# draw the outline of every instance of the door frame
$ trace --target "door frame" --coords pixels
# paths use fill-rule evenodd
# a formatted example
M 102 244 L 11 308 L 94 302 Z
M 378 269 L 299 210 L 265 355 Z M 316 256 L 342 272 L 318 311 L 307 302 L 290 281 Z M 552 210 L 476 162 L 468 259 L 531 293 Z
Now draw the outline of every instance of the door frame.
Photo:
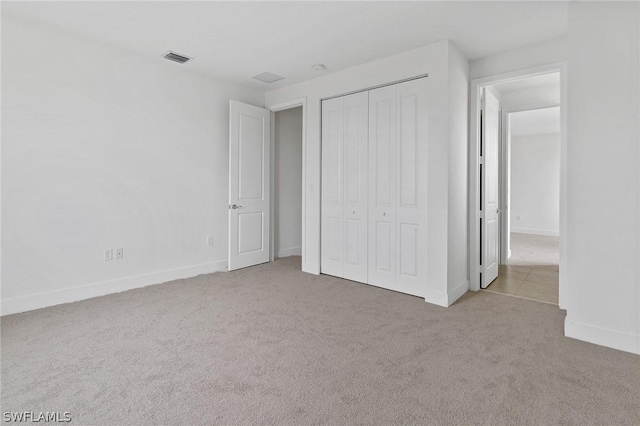
M 271 112 L 271 139 L 270 148 L 271 152 L 270 171 L 271 184 L 270 203 L 270 252 L 270 261 L 275 261 L 275 162 L 275 113 L 293 108 L 302 107 L 302 155 L 301 159 L 302 165 L 302 211 L 301 247 L 302 265 L 305 260 L 306 234 L 305 229 L 306 203 L 306 147 L 307 105 L 307 98 L 303 97 L 264 107 Z
M 499 160 L 500 164 L 499 177 L 499 203 L 501 211 L 500 224 L 500 230 L 499 265 L 507 265 L 511 255 L 509 231 L 511 226 L 510 221 L 510 190 L 511 184 L 510 180 L 511 157 L 510 152 L 511 150 L 509 112 L 501 106 L 500 111 L 500 125 Z
M 566 267 L 567 253 L 567 152 L 567 62 L 563 61 L 480 78 L 472 80 L 470 85 L 469 138 L 469 271 L 469 290 L 474 291 L 480 290 L 480 235 L 479 222 L 480 218 L 479 161 L 480 127 L 479 117 L 481 94 L 482 88 L 496 84 L 514 81 L 529 77 L 557 72 L 560 74 L 560 119 L 561 123 L 560 140 L 560 221 L 559 225 L 560 243 L 559 296 L 559 307 L 563 310 L 566 302 L 565 284 L 568 272 Z
M 532 111 L 556 107 L 560 107 L 560 101 L 556 104 L 543 106 L 536 106 L 529 108 L 515 108 L 501 109 L 501 115 L 502 119 L 501 128 L 502 139 L 501 144 L 501 170 L 502 176 L 500 177 L 501 185 L 501 208 L 503 212 L 503 220 L 500 225 L 501 239 L 500 265 L 508 265 L 508 260 L 511 256 L 510 241 L 510 234 L 511 224 L 510 220 L 511 178 L 511 139 L 510 118 L 511 114 L 526 111 Z

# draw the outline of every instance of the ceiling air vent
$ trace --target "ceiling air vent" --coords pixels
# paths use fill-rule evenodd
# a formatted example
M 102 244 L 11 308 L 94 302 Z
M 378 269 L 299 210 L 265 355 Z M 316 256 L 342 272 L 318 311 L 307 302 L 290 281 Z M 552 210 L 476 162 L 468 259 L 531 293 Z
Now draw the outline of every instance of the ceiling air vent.
M 194 59 L 171 51 L 168 51 L 162 56 L 166 59 L 176 62 L 180 63 L 184 63 L 188 61 Z
M 284 77 L 268 72 L 265 72 L 260 74 L 253 77 L 251 77 L 255 79 L 268 84 L 284 79 Z

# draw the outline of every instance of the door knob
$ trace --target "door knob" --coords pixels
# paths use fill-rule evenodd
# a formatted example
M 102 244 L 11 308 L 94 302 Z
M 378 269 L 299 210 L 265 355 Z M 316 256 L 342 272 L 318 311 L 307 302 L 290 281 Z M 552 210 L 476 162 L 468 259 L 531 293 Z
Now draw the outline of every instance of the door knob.
M 382 216 L 386 216 L 386 212 L 384 212 L 383 211 Z
M 354 210 L 353 209 L 352 214 L 355 214 L 357 212 Z
M 230 207 L 233 209 L 238 209 L 243 208 L 243 206 L 234 204 Z

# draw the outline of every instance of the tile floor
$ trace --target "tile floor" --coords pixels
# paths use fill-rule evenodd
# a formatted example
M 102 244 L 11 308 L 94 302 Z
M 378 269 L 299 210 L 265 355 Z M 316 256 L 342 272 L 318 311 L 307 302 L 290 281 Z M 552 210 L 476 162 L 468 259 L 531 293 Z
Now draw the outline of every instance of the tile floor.
M 512 254 L 508 265 L 500 265 L 498 278 L 490 284 L 486 291 L 501 293 L 554 304 L 558 304 L 558 268 L 559 258 L 558 237 L 553 237 L 511 233 L 511 246 Z

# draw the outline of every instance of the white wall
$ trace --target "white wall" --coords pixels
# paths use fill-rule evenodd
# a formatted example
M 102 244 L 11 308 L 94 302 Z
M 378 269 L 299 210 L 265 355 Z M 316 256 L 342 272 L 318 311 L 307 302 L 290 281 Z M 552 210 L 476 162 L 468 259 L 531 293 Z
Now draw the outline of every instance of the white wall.
M 516 136 L 511 137 L 511 198 L 510 214 L 511 232 L 527 233 L 531 234 L 555 236 L 559 234 L 560 134 L 556 133 L 547 134 Z
M 522 111 L 535 109 L 552 107 L 560 105 L 560 91 L 558 87 L 549 86 L 543 87 L 531 88 L 504 93 L 501 96 L 501 109 L 509 111 Z
M 636 2 L 570 2 L 569 7 L 569 26 L 568 47 L 569 55 L 568 148 L 568 258 L 569 276 L 565 332 L 568 336 L 640 354 L 640 98 L 640 4 Z
M 265 97 L 259 92 L 190 72 L 187 65 L 144 59 L 128 52 L 2 12 L 2 261 L 2 311 L 6 314 L 222 269 L 227 260 L 228 170 L 228 110 L 230 97 L 261 106 Z M 103 249 L 124 247 L 124 260 L 103 261 Z M 207 235 L 214 236 L 214 246 L 206 246 Z
M 274 164 L 275 172 L 274 198 L 275 206 L 274 211 L 275 215 L 274 222 L 275 251 L 276 257 L 283 257 L 301 254 L 302 200 L 302 106 L 291 109 L 275 112 L 275 159 Z
M 474 60 L 469 63 L 469 78 L 473 79 L 511 72 L 546 64 L 561 62 L 567 59 L 567 38 L 560 38 L 537 44 L 527 46 Z
M 469 63 L 454 45 L 450 43 L 449 48 L 448 81 L 448 100 L 449 110 L 448 121 L 449 125 L 448 156 L 449 165 L 448 176 L 448 291 L 449 304 L 453 303 L 457 298 L 469 289 L 469 237 L 468 214 L 468 111 Z
M 450 123 L 449 98 L 454 95 L 449 93 L 449 54 L 454 48 L 450 42 L 444 41 L 423 47 L 272 91 L 266 94 L 266 107 L 303 98 L 307 100 L 307 114 L 304 167 L 306 187 L 303 223 L 305 238 L 303 250 L 302 269 L 307 272 L 319 274 L 320 266 L 320 114 L 321 99 L 429 73 L 429 137 L 430 145 L 428 151 L 428 236 L 427 261 L 428 278 L 425 284 L 428 301 L 444 305 L 450 304 L 448 284 L 448 250 L 449 234 L 448 230 L 449 210 L 448 198 L 449 152 Z M 450 126 L 466 126 L 466 116 L 456 115 L 450 119 L 456 121 Z M 463 59 L 455 59 L 456 64 Z

